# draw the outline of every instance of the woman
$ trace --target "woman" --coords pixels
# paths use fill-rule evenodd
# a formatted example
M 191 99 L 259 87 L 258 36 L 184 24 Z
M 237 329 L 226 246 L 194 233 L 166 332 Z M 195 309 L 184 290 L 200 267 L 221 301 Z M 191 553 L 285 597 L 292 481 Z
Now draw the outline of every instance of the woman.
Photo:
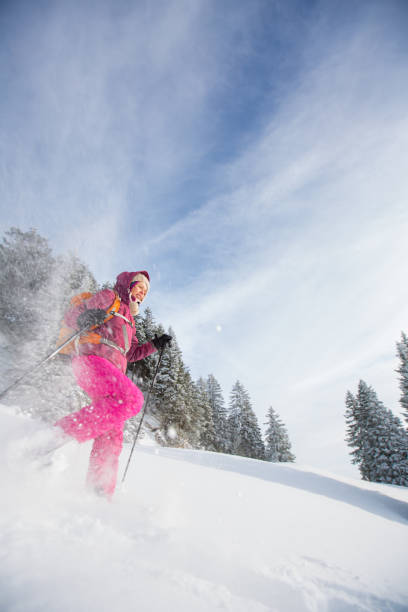
M 119 457 L 122 449 L 124 424 L 126 420 L 137 414 L 143 405 L 143 396 L 140 390 L 125 374 L 128 363 L 143 359 L 165 346 L 172 338 L 165 334 L 142 345 L 138 345 L 133 317 L 138 314 L 139 306 L 144 299 L 150 287 L 150 279 L 146 270 L 137 272 L 122 272 L 117 278 L 114 290 L 105 289 L 95 294 L 76 307 L 71 308 L 65 316 L 66 323 L 74 329 L 96 325 L 97 336 L 91 334 L 83 336 L 77 347 L 77 353 L 72 360 L 72 366 L 78 384 L 93 401 L 90 405 L 59 420 L 55 425 L 62 430 L 62 437 L 65 442 L 69 436 L 81 443 L 94 439 L 87 479 L 88 486 L 98 493 L 111 499 L 116 487 Z M 118 304 L 118 297 L 120 302 L 117 312 L 113 312 L 113 303 Z

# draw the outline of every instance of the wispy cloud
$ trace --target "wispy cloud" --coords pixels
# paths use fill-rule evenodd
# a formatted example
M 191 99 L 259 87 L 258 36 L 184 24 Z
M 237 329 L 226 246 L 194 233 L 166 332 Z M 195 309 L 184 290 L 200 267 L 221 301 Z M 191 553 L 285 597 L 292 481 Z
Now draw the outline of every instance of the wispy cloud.
M 408 221 L 406 167 L 408 148 L 408 117 L 404 102 L 408 93 L 407 63 L 395 54 L 380 28 L 369 24 L 363 30 L 357 29 L 352 37 L 325 50 L 325 59 L 304 73 L 302 81 L 254 138 L 251 147 L 227 167 L 223 192 L 155 238 L 151 244 L 160 251 L 159 261 L 167 256 L 173 266 L 174 249 L 183 249 L 186 256 L 199 263 L 198 273 L 176 280 L 172 289 L 170 305 L 160 293 L 155 300 L 159 313 L 176 327 L 195 374 L 215 370 L 228 391 L 234 379 L 240 377 L 249 388 L 260 413 L 272 402 L 293 430 L 301 457 L 313 451 L 307 436 L 303 434 L 306 420 L 326 429 L 329 443 L 338 444 L 344 454 L 343 433 L 344 394 L 364 376 L 396 410 L 397 384 L 394 369 L 394 344 L 406 324 L 407 289 L 401 278 L 403 262 L 408 258 Z
M 229 45 L 213 33 L 214 14 L 208 11 L 204 2 L 179 2 L 125 3 L 100 2 L 97 10 L 81 3 L 49 5 L 46 11 L 27 5 L 25 13 L 9 8 L 4 24 L 3 48 L 7 47 L 1 69 L 5 78 L 7 95 L 2 104 L 2 159 L 6 160 L 0 174 L 4 206 L 16 224 L 45 227 L 58 247 L 72 246 L 73 238 L 82 229 L 84 238 L 77 244 L 80 249 L 88 241 L 93 222 L 106 224 L 107 231 L 115 223 L 116 233 L 123 240 L 97 241 L 97 234 L 92 239 L 96 254 L 103 248 L 114 271 L 115 253 L 121 247 L 127 253 L 127 243 L 141 242 L 152 226 L 161 228 L 181 215 L 187 204 L 173 201 L 166 206 L 166 195 L 197 168 L 209 151 L 214 133 L 207 122 L 210 100 L 223 84 L 218 65 L 226 60 Z M 95 271 L 99 275 L 105 273 L 94 256 Z

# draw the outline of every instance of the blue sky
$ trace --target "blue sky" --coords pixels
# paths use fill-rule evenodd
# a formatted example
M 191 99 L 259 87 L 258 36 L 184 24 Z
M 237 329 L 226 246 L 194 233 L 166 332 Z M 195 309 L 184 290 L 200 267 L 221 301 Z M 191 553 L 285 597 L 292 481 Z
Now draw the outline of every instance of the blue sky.
M 237 377 L 248 389 L 261 422 L 272 404 L 287 425 L 300 462 L 344 472 L 350 471 L 344 439 L 344 397 L 347 389 L 356 390 L 359 377 L 372 384 L 386 405 L 398 411 L 395 344 L 402 330 L 408 331 L 407 284 L 403 281 L 408 252 L 408 161 L 408 6 L 406 2 L 220 1 L 112 2 L 3 2 L 0 9 L 0 147 L 1 229 L 37 227 L 57 252 L 72 250 L 88 263 L 99 281 L 110 280 L 123 269 L 147 268 L 153 277 L 149 303 L 160 322 L 174 327 L 186 361 L 195 376 L 215 373 L 227 396 Z

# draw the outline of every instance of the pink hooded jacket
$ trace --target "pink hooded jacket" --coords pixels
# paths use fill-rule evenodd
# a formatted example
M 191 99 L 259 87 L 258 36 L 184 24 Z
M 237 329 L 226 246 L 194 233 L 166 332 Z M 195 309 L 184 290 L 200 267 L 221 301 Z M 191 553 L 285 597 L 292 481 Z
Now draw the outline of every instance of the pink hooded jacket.
M 136 336 L 135 323 L 129 308 L 129 295 L 128 291 L 130 283 L 135 275 L 142 272 L 123 272 L 118 275 L 114 289 L 120 297 L 121 301 L 118 314 L 123 317 L 115 316 L 95 330 L 103 338 L 121 348 L 123 352 L 105 344 L 84 343 L 79 345 L 79 355 L 97 355 L 110 361 L 123 372 L 126 372 L 127 363 L 143 359 L 157 350 L 150 341 L 140 346 Z M 112 305 L 115 299 L 115 292 L 105 288 L 78 306 L 70 309 L 65 316 L 66 323 L 74 329 L 78 329 L 77 320 L 78 316 L 87 309 L 100 308 L 106 310 Z

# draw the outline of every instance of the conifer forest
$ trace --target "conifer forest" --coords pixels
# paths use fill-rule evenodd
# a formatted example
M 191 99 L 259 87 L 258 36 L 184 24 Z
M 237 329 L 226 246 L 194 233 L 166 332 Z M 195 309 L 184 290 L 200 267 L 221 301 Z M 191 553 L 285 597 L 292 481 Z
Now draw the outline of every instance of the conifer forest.
M 1 365 L 3 373 L 3 387 L 23 373 L 28 373 L 21 384 L 8 394 L 6 402 L 18 406 L 27 414 L 51 422 L 87 404 L 87 397 L 75 383 L 67 357 L 60 354 L 30 375 L 30 369 L 56 347 L 62 320 L 71 298 L 78 293 L 101 289 L 86 264 L 72 253 L 55 256 L 47 241 L 33 229 L 24 232 L 14 226 L 6 232 L 0 245 L 0 270 L 2 290 L 0 296 Z M 238 379 L 232 387 L 227 401 L 214 373 L 207 373 L 194 381 L 186 363 L 174 329 L 165 329 L 148 306 L 135 318 L 138 341 L 143 343 L 165 332 L 173 337 L 172 343 L 164 352 L 149 402 L 149 410 L 141 436 L 147 430 L 159 445 L 207 450 L 274 462 L 294 462 L 295 458 L 286 426 L 272 405 L 267 409 L 263 433 L 247 390 Z M 357 466 L 363 480 L 408 486 L 408 433 L 400 418 L 382 404 L 373 388 L 361 379 L 356 394 L 347 391 L 345 405 L 346 442 L 349 447 L 351 462 Z M 397 347 L 400 402 L 404 418 L 408 423 L 408 337 L 403 331 Z M 146 359 L 129 365 L 127 373 L 147 397 L 157 365 L 158 352 Z M 139 425 L 140 415 L 126 422 L 125 438 L 131 442 Z

